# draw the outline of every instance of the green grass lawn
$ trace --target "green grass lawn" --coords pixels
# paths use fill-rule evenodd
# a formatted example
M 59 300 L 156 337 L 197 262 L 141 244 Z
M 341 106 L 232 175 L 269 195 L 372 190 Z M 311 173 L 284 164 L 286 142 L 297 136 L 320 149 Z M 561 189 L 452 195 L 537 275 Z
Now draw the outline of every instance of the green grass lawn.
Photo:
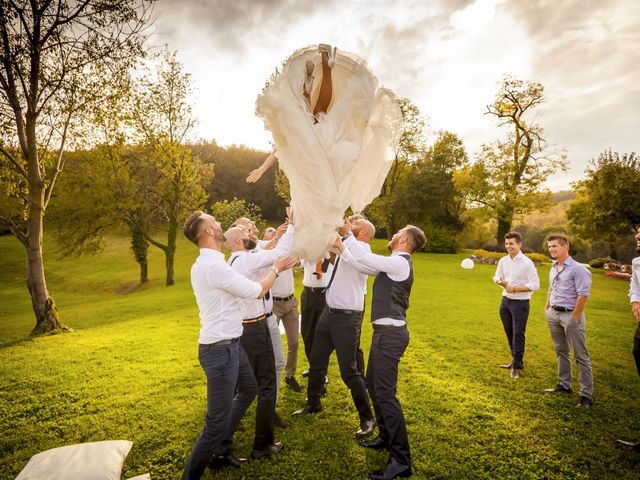
M 401 364 L 398 394 L 404 408 L 417 478 L 537 479 L 542 478 L 640 478 L 640 454 L 615 446 L 615 438 L 640 439 L 640 387 L 631 354 L 634 323 L 629 312 L 626 282 L 604 277 L 601 271 L 594 272 L 593 292 L 587 308 L 588 340 L 595 378 L 594 406 L 588 411 L 576 409 L 577 391 L 569 397 L 544 394 L 543 389 L 556 384 L 556 360 L 543 312 L 545 293 L 535 293 L 527 333 L 526 370 L 518 381 L 496 366 L 510 359 L 498 313 L 500 291 L 491 281 L 495 267 L 480 265 L 468 272 L 458 266 L 464 255 L 415 255 L 415 280 L 409 313 L 411 342 Z M 123 438 L 134 442 L 122 478 L 149 471 L 154 479 L 178 479 L 203 422 L 205 410 L 205 379 L 197 359 L 198 316 L 187 275 L 198 250 L 180 242 L 176 262 L 176 286 L 164 287 L 161 255 L 152 251 L 149 285 L 141 289 L 130 288 L 139 276 L 126 239 L 109 239 L 107 248 L 100 256 L 61 260 L 50 248 L 46 254 L 47 280 L 64 322 L 75 330 L 71 333 L 29 339 L 33 319 L 24 279 L 24 251 L 14 238 L 0 236 L 0 478 L 14 478 L 34 453 L 65 444 Z M 385 454 L 360 448 L 353 437 L 357 424 L 356 412 L 333 357 L 329 372 L 330 382 L 323 412 L 309 418 L 291 419 L 289 414 L 304 403 L 305 393 L 297 394 L 283 386 L 277 408 L 292 426 L 275 434 L 286 445 L 283 453 L 271 459 L 251 462 L 238 471 L 227 470 L 204 478 L 361 479 L 385 462 Z M 235 454 L 247 457 L 252 444 L 254 410 L 252 406 L 234 443 Z M 366 356 L 372 332 L 366 320 L 362 340 Z M 543 292 L 547 288 L 548 266 L 539 268 Z M 299 372 L 308 366 L 300 347 Z M 384 242 L 376 241 L 373 249 L 383 251 Z

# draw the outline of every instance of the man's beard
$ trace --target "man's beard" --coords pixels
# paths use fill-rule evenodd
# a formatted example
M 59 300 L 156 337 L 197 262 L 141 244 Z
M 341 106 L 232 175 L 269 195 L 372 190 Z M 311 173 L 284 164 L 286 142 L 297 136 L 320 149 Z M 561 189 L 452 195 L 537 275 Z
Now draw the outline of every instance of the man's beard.
M 389 241 L 387 245 L 387 249 L 389 252 L 393 252 L 394 244 L 394 242 L 393 241 Z
M 256 248 L 257 244 L 257 243 L 255 240 L 251 239 L 243 239 L 243 243 L 246 250 L 252 250 Z
M 640 254 L 640 246 L 637 246 L 636 251 L 636 253 Z

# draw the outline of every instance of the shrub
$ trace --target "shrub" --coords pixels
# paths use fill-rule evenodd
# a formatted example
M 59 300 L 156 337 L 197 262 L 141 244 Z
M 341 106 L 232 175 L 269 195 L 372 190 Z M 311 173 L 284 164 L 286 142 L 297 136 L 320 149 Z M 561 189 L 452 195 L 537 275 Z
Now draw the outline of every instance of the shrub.
M 604 274 L 608 277 L 620 279 L 629 281 L 631 278 L 631 274 L 611 271 Z
M 499 252 L 493 252 L 487 251 L 483 249 L 473 251 L 473 256 L 479 258 L 496 260 L 496 262 L 505 255 L 505 253 Z M 533 261 L 537 265 L 551 261 L 547 256 L 542 254 L 536 253 L 526 253 L 525 255 Z
M 617 262 L 615 260 L 609 257 L 601 257 L 599 258 L 595 258 L 589 261 L 588 264 L 593 268 L 603 268 L 606 263 L 615 262 Z
M 434 226 L 427 226 L 425 229 L 425 234 L 427 238 L 427 242 L 424 251 L 431 253 L 456 253 L 458 248 L 456 234 L 450 230 L 446 228 Z
M 264 228 L 265 222 L 261 216 L 261 208 L 251 203 L 247 203 L 244 199 L 239 199 L 235 198 L 231 201 L 226 200 L 214 203 L 211 207 L 211 213 L 221 225 L 224 232 L 235 220 L 241 217 L 245 217 L 249 218 L 255 222 L 260 231 Z

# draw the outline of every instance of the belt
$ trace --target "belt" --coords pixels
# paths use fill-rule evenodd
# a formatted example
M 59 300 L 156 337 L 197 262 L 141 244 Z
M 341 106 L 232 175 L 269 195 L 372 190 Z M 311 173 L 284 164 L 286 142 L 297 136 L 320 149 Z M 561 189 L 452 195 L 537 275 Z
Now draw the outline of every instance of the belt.
M 249 324 L 256 323 L 259 321 L 267 319 L 271 314 L 269 312 L 268 316 L 267 314 L 263 314 L 257 317 L 243 320 L 242 323 L 245 324 Z
M 274 296 L 272 297 L 274 301 L 287 301 L 292 299 L 293 297 L 294 299 L 294 295 L 292 292 L 292 294 L 286 297 L 278 297 Z
M 561 312 L 571 312 L 575 309 L 574 308 L 570 308 L 559 306 L 551 306 L 551 307 L 554 311 Z
M 221 346 L 233 344 L 239 342 L 239 337 L 231 339 L 223 340 L 210 344 L 208 345 L 217 346 Z
M 362 311 L 351 310 L 343 309 L 339 309 L 328 307 L 327 308 L 330 313 L 344 314 L 349 315 L 363 314 L 362 313 Z
M 326 287 L 314 287 L 304 286 L 304 290 L 305 289 L 314 293 L 323 293 L 326 291 Z

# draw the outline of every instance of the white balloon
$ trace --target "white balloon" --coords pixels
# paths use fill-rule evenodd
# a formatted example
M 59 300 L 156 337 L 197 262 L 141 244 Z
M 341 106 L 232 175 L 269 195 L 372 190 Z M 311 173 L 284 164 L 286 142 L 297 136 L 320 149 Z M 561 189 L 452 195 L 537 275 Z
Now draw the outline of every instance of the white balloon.
M 464 269 L 473 269 L 475 264 L 473 260 L 469 258 L 464 258 L 461 263 L 461 267 Z

